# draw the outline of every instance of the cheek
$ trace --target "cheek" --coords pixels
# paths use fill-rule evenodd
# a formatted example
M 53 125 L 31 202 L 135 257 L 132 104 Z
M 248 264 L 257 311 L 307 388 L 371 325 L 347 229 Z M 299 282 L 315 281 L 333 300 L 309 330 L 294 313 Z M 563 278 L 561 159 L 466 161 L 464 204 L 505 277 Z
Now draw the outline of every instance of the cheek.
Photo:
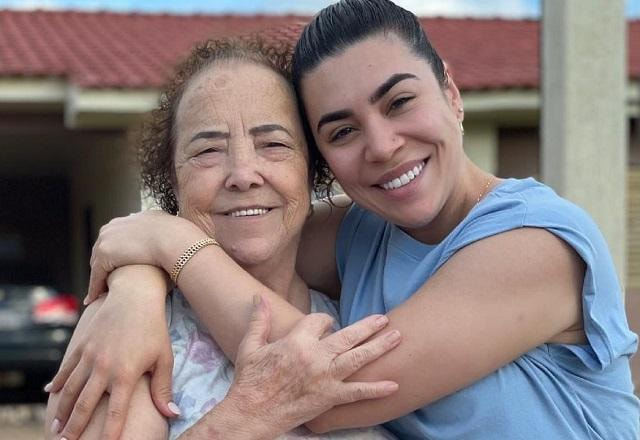
M 208 186 L 199 184 L 198 179 L 194 178 L 190 178 L 188 182 L 183 182 L 184 186 L 180 186 L 178 203 L 180 216 L 188 220 L 197 226 L 206 234 L 211 237 L 215 237 L 216 235 L 211 212 L 213 205 L 213 198 L 214 191 L 207 190 Z
M 288 229 L 301 229 L 307 216 L 311 202 L 308 184 L 308 175 L 305 162 L 304 168 L 295 169 L 283 170 L 280 176 L 282 184 L 277 190 L 286 200 L 285 225 Z
M 343 149 L 339 150 L 330 148 L 322 151 L 322 154 L 326 161 L 331 171 L 339 183 L 343 186 L 347 185 L 351 182 L 356 181 L 360 173 L 359 167 L 362 162 L 355 153 L 348 149 Z
M 179 170 L 177 177 L 178 187 L 178 203 L 181 213 L 188 213 L 207 212 L 211 209 L 214 195 L 215 195 L 215 183 L 210 175 L 206 173 L 183 169 L 181 173 Z

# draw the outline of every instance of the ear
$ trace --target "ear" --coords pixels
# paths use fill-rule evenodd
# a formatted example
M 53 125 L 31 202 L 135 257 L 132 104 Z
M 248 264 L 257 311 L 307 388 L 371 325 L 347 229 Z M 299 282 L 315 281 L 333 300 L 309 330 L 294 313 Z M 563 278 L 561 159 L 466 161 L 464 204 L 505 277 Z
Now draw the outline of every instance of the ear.
M 447 63 L 444 63 L 445 86 L 444 90 L 445 96 L 450 107 L 452 111 L 456 116 L 461 123 L 464 119 L 464 108 L 463 103 L 460 92 L 455 83 L 451 74 L 451 71 Z

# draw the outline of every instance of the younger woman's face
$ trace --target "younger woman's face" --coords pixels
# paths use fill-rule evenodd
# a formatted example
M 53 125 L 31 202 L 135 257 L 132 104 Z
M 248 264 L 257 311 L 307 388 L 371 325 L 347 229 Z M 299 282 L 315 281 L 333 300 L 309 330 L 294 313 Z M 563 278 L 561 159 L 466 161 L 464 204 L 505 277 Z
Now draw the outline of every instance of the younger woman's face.
M 428 62 L 412 53 L 406 44 L 394 34 L 380 35 L 370 37 L 349 47 L 338 55 L 327 59 L 305 76 L 302 82 L 302 93 L 311 128 L 320 150 L 343 189 L 357 204 L 406 229 L 410 234 L 428 225 L 440 212 L 455 188 L 463 163 L 462 139 L 459 122 L 462 118 L 462 104 L 458 90 L 452 81 L 443 89 L 436 79 Z

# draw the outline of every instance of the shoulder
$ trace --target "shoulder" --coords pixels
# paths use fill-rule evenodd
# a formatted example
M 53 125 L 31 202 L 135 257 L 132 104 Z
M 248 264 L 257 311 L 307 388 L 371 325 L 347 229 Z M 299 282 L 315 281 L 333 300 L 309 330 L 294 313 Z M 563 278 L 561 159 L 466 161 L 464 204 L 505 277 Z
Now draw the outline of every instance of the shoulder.
M 452 240 L 462 246 L 479 239 L 515 229 L 528 227 L 544 229 L 568 243 L 577 250 L 594 241 L 598 247 L 605 245 L 601 233 L 593 220 L 583 209 L 556 194 L 551 188 L 533 179 L 506 179 L 491 192 L 488 197 L 475 207 L 452 235 Z
M 527 209 L 523 217 L 523 226 L 527 227 L 544 229 L 556 236 L 573 248 L 588 266 L 597 260 L 600 267 L 609 266 L 613 269 L 608 246 L 602 233 L 592 217 L 582 208 L 557 194 L 549 186 L 533 181 L 529 188 L 519 192 Z
M 579 206 L 560 196 L 550 187 L 532 178 L 525 179 L 507 179 L 497 186 L 487 199 L 486 209 L 480 211 L 481 215 L 490 212 L 503 212 L 514 211 L 522 216 L 523 226 L 550 226 L 568 223 L 590 228 L 596 226 L 589 215 Z

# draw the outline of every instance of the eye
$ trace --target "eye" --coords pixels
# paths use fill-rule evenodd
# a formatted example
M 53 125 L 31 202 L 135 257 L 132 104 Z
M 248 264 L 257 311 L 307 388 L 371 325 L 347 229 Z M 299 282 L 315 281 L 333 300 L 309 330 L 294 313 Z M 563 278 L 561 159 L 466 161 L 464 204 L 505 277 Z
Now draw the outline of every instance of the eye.
M 331 136 L 329 140 L 331 142 L 335 142 L 343 139 L 352 133 L 355 132 L 355 128 L 348 126 L 347 127 L 343 127 L 335 131 Z
M 276 147 L 288 148 L 288 146 L 282 142 L 272 141 L 264 144 L 263 146 L 267 148 L 278 148 Z
M 198 152 L 195 156 L 202 156 L 202 155 L 215 153 L 220 151 L 220 149 L 212 147 L 209 147 Z
M 401 97 L 397 99 L 393 100 L 389 106 L 389 112 L 402 108 L 407 102 L 408 102 L 415 98 L 412 96 L 404 96 L 406 97 Z

